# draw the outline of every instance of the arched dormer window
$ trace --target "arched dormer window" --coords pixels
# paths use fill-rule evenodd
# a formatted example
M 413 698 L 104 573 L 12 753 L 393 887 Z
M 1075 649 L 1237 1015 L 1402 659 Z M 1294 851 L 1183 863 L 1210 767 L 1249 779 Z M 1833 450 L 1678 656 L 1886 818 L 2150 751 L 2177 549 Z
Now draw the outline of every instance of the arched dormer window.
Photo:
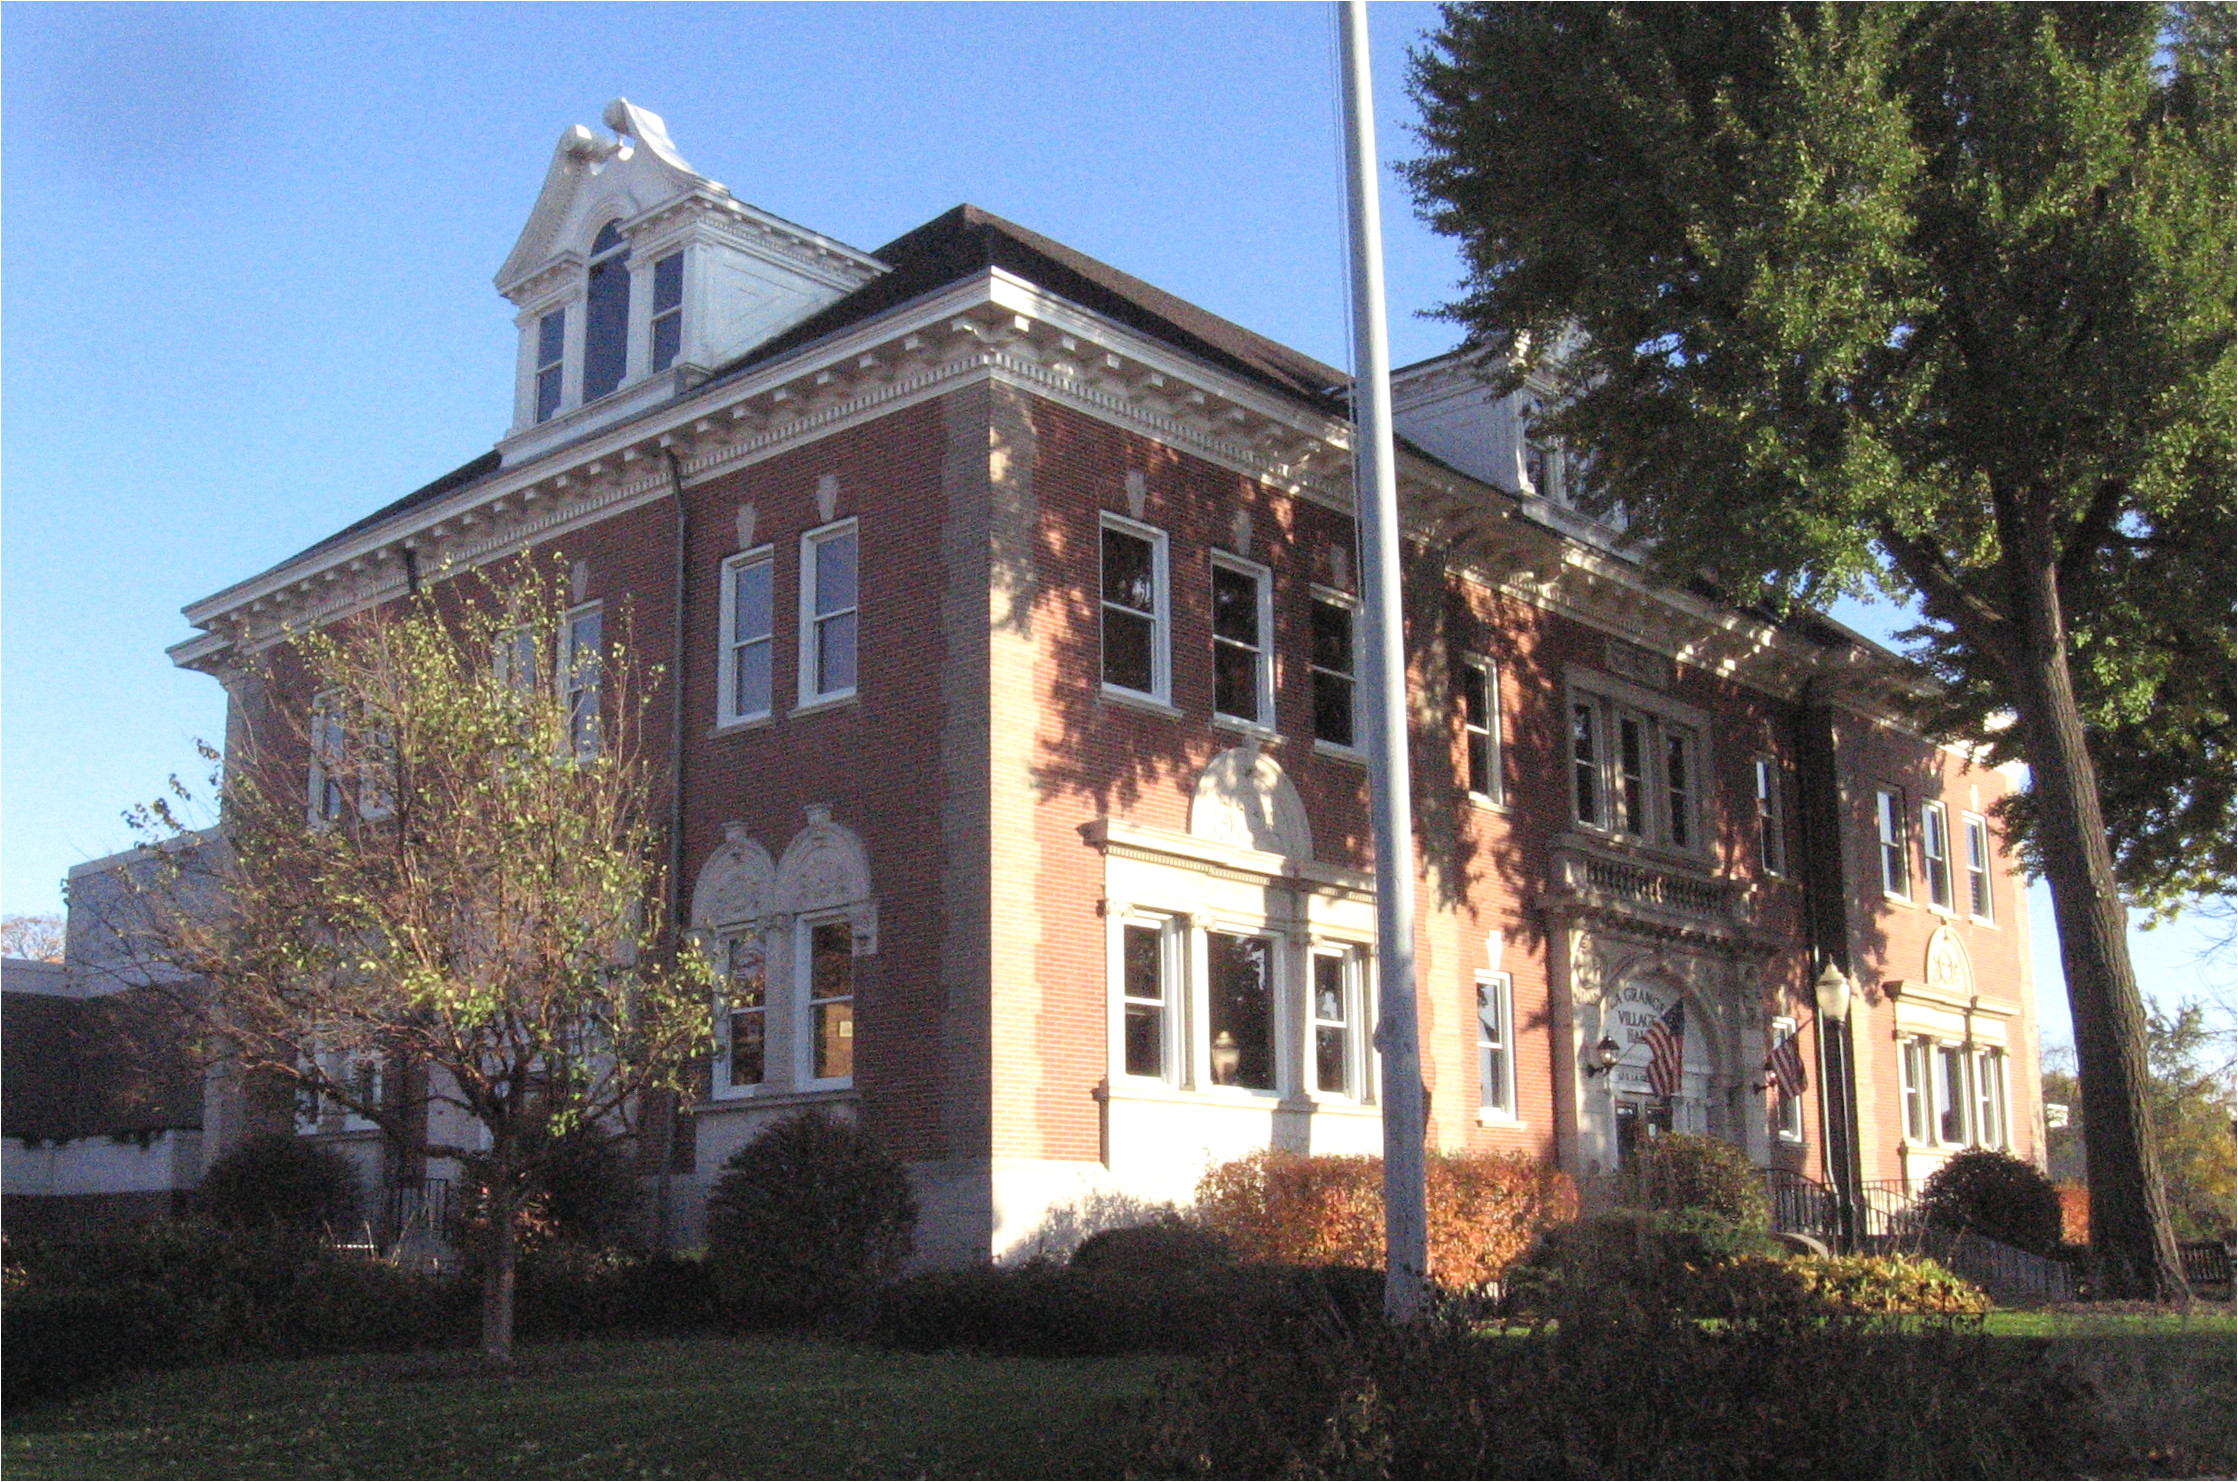
M 601 229 L 593 243 L 588 272 L 583 390 L 584 402 L 595 400 L 617 389 L 626 375 L 630 312 L 629 248 L 618 221 L 610 221 Z

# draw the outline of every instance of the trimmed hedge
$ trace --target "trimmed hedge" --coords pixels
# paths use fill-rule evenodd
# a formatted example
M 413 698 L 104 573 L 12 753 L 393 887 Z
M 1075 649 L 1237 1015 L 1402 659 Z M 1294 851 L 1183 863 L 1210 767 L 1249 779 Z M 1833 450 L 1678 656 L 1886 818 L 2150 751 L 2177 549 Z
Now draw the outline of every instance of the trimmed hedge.
M 1928 1178 L 1919 1196 L 1918 1211 L 1930 1226 L 1947 1229 L 1967 1229 L 2035 1254 L 2052 1255 L 2062 1244 L 2064 1222 L 2060 1194 L 2047 1177 L 2032 1164 L 2003 1152 L 1972 1148 L 1953 1157 Z
M 708 1259 L 722 1306 L 736 1320 L 785 1322 L 858 1313 L 880 1284 L 896 1274 L 912 1250 L 917 1209 L 904 1169 L 865 1130 L 813 1109 L 773 1125 L 733 1155 L 710 1192 L 707 1208 Z
M 210 1167 L 196 1195 L 197 1208 L 218 1224 L 245 1227 L 278 1226 L 293 1230 L 348 1229 L 357 1219 L 361 1205 L 357 1168 L 346 1157 L 316 1143 L 288 1134 L 267 1134 L 248 1140 L 224 1155 Z

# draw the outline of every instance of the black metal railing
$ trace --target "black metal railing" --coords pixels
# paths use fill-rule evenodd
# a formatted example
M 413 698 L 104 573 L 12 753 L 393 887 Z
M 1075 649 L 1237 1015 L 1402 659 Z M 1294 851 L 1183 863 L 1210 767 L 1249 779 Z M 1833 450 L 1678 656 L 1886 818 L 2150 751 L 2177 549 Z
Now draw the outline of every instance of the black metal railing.
M 1839 1204 L 1834 1191 L 1825 1185 L 1800 1173 L 1778 1169 L 1765 1169 L 1763 1173 L 1772 1229 L 1777 1232 L 1807 1235 L 1831 1247 L 1839 1246 L 1842 1235 Z
M 449 1179 L 432 1178 L 399 1182 L 389 1187 L 386 1226 L 394 1240 L 414 1231 L 441 1237 L 449 1218 Z

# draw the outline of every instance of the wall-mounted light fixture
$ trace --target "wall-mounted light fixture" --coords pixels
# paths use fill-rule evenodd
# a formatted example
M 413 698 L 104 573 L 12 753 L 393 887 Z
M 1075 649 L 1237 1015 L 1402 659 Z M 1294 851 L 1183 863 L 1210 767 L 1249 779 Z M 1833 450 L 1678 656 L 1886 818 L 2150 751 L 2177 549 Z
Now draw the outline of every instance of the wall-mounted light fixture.
M 1604 1036 L 1592 1050 L 1586 1070 L 1588 1077 L 1609 1073 L 1621 1059 L 1621 1047 L 1610 1037 Z

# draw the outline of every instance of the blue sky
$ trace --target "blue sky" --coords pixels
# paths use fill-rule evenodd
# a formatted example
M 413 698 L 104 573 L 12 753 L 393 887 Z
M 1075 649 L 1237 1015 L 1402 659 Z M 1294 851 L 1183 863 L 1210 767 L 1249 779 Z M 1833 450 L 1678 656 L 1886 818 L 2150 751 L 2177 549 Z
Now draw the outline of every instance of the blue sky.
M 4 323 L 0 508 L 0 904 L 8 913 L 55 910 L 67 866 L 130 844 L 120 811 L 198 768 L 192 741 L 222 734 L 222 694 L 212 680 L 171 668 L 162 650 L 190 633 L 179 607 L 274 562 L 490 447 L 510 416 L 514 331 L 490 279 L 525 219 L 557 136 L 622 94 L 664 116 L 684 157 L 752 203 L 869 249 L 964 200 L 994 210 L 1333 364 L 1348 363 L 1333 18 L 1325 5 L 82 6 L 6 4 L 0 66 L 0 323 Z M 1412 219 L 1403 187 L 1385 181 L 1393 350 L 1401 363 L 1449 348 L 1450 327 L 1418 315 L 1451 295 L 1457 254 Z M 1407 153 L 1404 48 L 1435 20 L 1434 6 L 1389 3 L 1372 13 L 1384 157 Z M 2199 932 L 2183 926 L 2137 939 L 2147 984 L 2165 995 L 2200 991 Z M 2037 891 L 2038 956 L 2048 1040 L 2066 1035 L 2047 900 Z

